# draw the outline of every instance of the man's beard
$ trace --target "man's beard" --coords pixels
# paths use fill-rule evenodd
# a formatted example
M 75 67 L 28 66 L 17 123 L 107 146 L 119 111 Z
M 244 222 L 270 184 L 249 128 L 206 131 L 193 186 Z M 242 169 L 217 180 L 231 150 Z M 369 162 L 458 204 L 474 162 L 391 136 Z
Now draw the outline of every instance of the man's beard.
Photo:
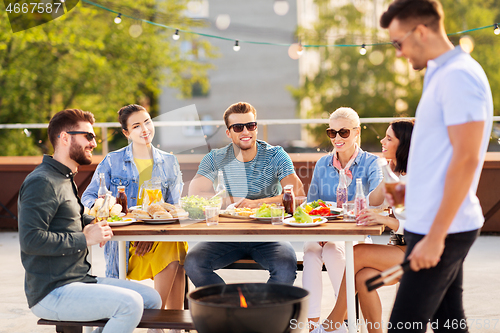
M 78 146 L 74 141 L 72 141 L 69 153 L 69 157 L 73 160 L 80 165 L 88 165 L 92 163 L 92 158 L 87 157 L 85 153 L 85 147 Z

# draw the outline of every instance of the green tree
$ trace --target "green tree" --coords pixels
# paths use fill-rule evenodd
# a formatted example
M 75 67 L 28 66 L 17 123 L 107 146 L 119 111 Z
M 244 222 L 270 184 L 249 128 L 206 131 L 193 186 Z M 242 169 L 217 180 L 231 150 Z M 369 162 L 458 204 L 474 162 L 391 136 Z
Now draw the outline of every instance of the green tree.
M 6 12 L 1 13 L 0 26 L 0 123 L 47 123 L 53 114 L 63 109 L 73 107 L 93 112 L 98 122 L 117 121 L 117 108 L 130 103 L 139 103 L 148 105 L 154 117 L 158 112 L 157 100 L 162 85 L 178 88 L 181 98 L 190 96 L 193 82 L 200 83 L 204 90 L 208 89 L 207 71 L 211 65 L 197 60 L 196 53 L 189 51 L 181 51 L 178 43 L 171 39 L 173 31 L 145 23 L 141 25 L 143 32 L 139 37 L 133 39 L 129 33 L 129 27 L 139 22 L 125 18 L 119 26 L 113 22 L 116 14 L 80 2 L 77 7 L 62 17 L 48 23 L 15 34 L 11 31 Z M 182 16 L 187 0 L 171 0 L 158 2 L 153 0 L 121 0 L 120 9 L 128 8 L 137 9 L 143 17 L 154 22 L 159 13 L 168 13 L 166 25 L 174 22 L 179 29 L 189 29 L 201 24 Z M 2 130 L 0 134 L 0 155 L 31 155 L 49 151 L 45 130 L 32 130 L 32 136 L 20 135 L 20 131 Z M 182 38 L 191 40 L 209 57 L 214 56 L 214 51 L 210 44 L 194 35 L 186 34 Z
M 380 30 L 379 26 L 370 28 L 366 27 L 366 16 L 351 4 L 341 7 L 332 6 L 333 2 L 329 0 L 315 0 L 320 15 L 312 30 L 299 28 L 298 33 L 303 44 L 311 45 L 382 44 L 367 48 L 367 55 L 361 56 L 358 47 L 323 47 L 313 50 L 319 54 L 320 65 L 316 74 L 307 77 L 299 88 L 290 90 L 307 118 L 326 117 L 338 107 L 349 106 L 356 110 L 361 117 L 414 116 L 422 91 L 424 71 L 415 72 L 405 59 L 396 59 L 394 50 L 390 44 L 383 44 L 389 40 L 387 31 Z M 441 0 L 446 14 L 445 24 L 447 32 L 456 32 L 492 24 L 499 21 L 499 0 L 480 0 Z M 493 28 L 470 33 L 476 41 L 476 47 L 472 53 L 473 57 L 480 62 L 488 75 L 493 92 L 499 87 L 500 79 L 500 59 L 494 55 L 500 51 L 497 41 L 500 37 L 493 34 Z M 362 141 L 364 148 L 377 150 L 381 148 L 378 141 L 384 135 L 387 124 L 367 125 L 362 132 Z M 332 145 L 324 133 L 326 125 L 309 127 L 309 131 L 322 147 L 329 147 Z M 462 35 L 449 37 L 456 46 Z M 497 111 L 500 101 L 496 100 L 494 105 Z

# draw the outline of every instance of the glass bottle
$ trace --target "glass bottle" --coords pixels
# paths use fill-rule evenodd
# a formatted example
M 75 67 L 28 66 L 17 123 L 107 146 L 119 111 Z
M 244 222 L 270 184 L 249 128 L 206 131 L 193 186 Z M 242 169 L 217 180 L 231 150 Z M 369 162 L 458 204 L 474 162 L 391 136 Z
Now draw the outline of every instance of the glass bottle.
M 127 196 L 125 192 L 125 186 L 119 186 L 117 187 L 118 191 L 116 199 L 116 203 L 121 205 L 122 207 L 122 213 L 126 214 L 128 213 Z
M 99 173 L 99 185 L 98 194 L 98 198 L 104 198 L 106 195 L 108 191 L 107 190 L 105 180 L 105 173 Z
M 293 189 L 293 185 L 286 185 L 284 188 L 284 192 L 282 201 L 285 211 L 285 213 L 293 215 L 295 210 L 295 199 Z
M 378 158 L 377 162 L 383 173 L 386 192 L 391 194 L 393 198 L 394 202 L 394 207 L 397 212 L 401 212 L 404 208 L 405 188 L 405 184 L 400 181 L 399 177 L 395 175 L 390 166 L 385 158 Z
M 104 197 L 104 201 L 102 205 L 97 211 L 96 218 L 97 222 L 105 220 L 109 217 L 109 206 L 110 196 L 111 196 L 109 192 L 107 192 Z
M 342 208 L 342 204 L 347 202 L 347 182 L 346 178 L 345 171 L 344 169 L 340 169 L 339 174 L 339 183 L 336 192 L 336 198 L 337 208 Z
M 367 208 L 367 201 L 363 188 L 362 179 L 357 177 L 356 182 L 356 191 L 354 203 L 355 203 L 355 213 L 357 217 L 362 210 Z
M 222 170 L 218 170 L 217 182 L 216 191 L 215 189 L 216 194 L 215 196 L 220 198 L 221 206 L 222 207 L 224 200 L 226 196 L 226 187 L 225 187 L 223 171 Z

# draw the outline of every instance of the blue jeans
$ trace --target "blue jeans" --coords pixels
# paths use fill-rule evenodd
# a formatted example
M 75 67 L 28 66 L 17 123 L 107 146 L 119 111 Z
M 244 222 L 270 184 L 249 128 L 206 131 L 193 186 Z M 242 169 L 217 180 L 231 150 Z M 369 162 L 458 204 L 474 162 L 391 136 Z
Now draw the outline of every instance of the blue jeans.
M 463 263 L 468 252 L 479 234 L 478 230 L 468 232 L 449 234 L 445 240 L 445 247 L 439 262 L 435 267 L 428 269 L 423 269 L 417 272 L 411 271 L 403 274 L 391 315 L 388 332 L 426 332 L 426 326 L 429 321 L 434 332 L 468 332 L 462 299 L 463 291 L 462 285 L 463 281 Z M 405 231 L 405 238 L 407 243 L 406 256 L 410 254 L 413 248 L 424 236 Z
M 186 273 L 196 287 L 204 286 L 214 284 L 222 284 L 226 282 L 217 274 L 214 271 L 222 268 L 238 260 L 251 258 L 261 265 L 265 269 L 269 271 L 270 275 L 267 283 L 282 283 L 292 285 L 296 277 L 296 257 L 294 249 L 289 242 L 200 242 L 190 249 L 186 257 L 184 266 Z
M 38 317 L 51 320 L 70 321 L 90 321 L 109 318 L 108 322 L 102 330 L 103 333 L 132 333 L 142 318 L 143 309 L 158 309 L 162 306 L 159 294 L 154 289 L 132 281 L 109 278 L 97 278 L 98 283 L 89 283 L 75 282 L 56 288 L 39 302 L 30 309 Z

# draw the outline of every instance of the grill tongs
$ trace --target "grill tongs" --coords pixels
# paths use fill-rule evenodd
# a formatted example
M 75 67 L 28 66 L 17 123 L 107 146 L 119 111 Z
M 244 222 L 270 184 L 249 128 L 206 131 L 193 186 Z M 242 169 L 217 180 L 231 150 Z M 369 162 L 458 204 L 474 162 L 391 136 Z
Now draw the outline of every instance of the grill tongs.
M 372 291 L 376 289 L 389 283 L 398 278 L 410 269 L 410 262 L 406 260 L 403 263 L 392 267 L 382 272 L 376 276 L 367 280 L 366 284 L 368 291 Z

